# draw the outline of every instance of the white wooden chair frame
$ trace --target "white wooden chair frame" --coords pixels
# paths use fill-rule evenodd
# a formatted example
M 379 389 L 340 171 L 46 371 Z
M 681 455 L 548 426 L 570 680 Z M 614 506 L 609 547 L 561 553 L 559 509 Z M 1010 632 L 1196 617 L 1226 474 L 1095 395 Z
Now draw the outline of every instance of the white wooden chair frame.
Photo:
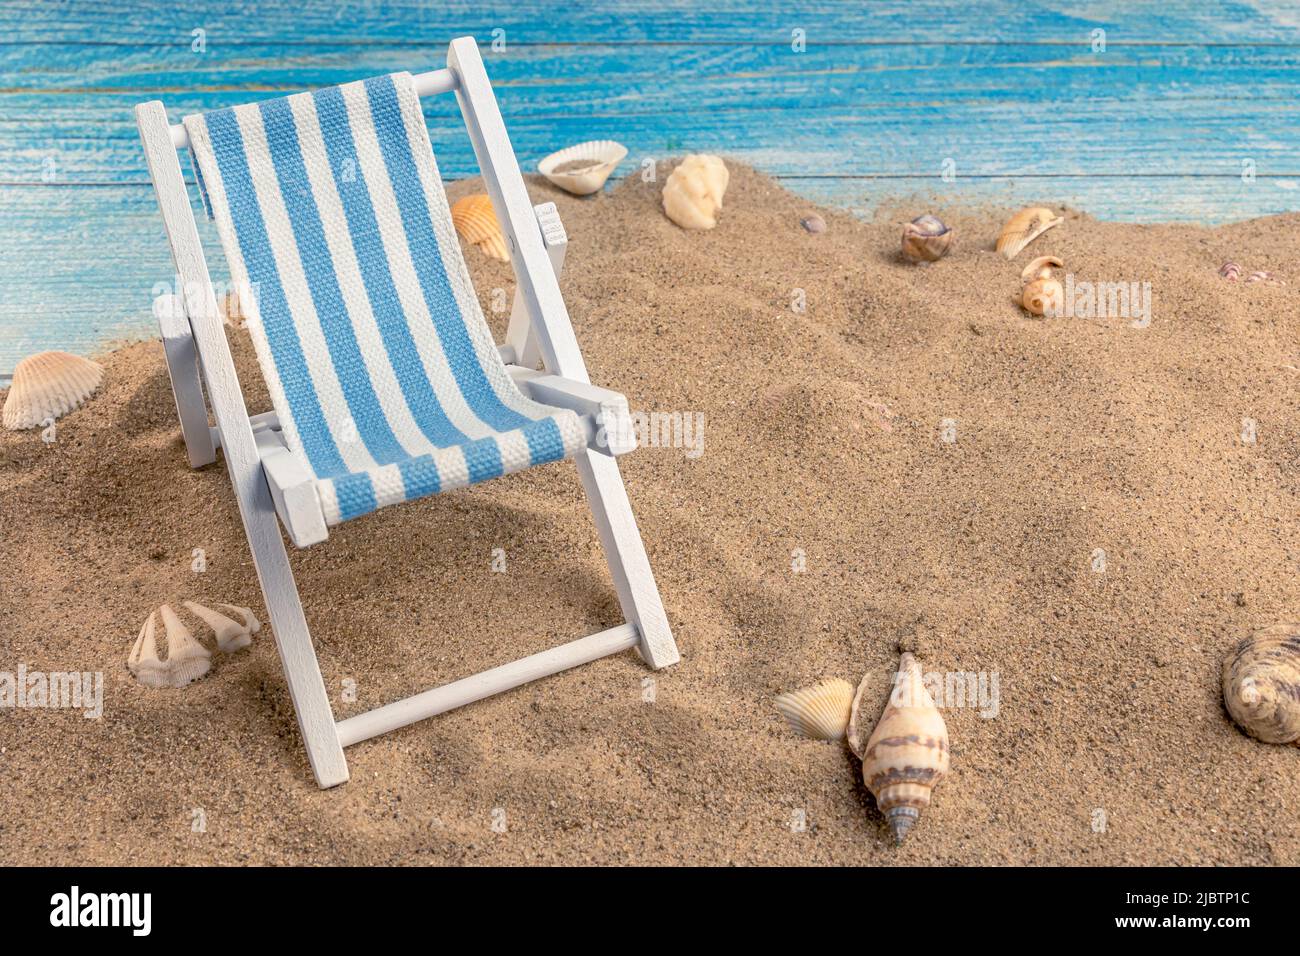
M 636 646 L 652 669 L 672 665 L 680 659 L 614 455 L 629 448 L 593 442 L 574 458 L 593 514 L 625 620 L 623 624 L 343 720 L 335 721 L 276 518 L 297 546 L 325 539 L 325 526 L 311 478 L 283 445 L 274 412 L 249 417 L 240 389 L 177 154 L 189 141 L 183 125 L 169 126 L 161 101 L 136 106 L 136 118 L 183 296 L 166 297 L 155 305 L 190 466 L 213 463 L 217 446 L 223 450 L 312 770 L 322 789 L 348 780 L 344 747 L 578 665 Z M 532 207 L 475 41 L 466 36 L 450 42 L 446 68 L 414 77 L 421 97 L 454 91 L 510 253 L 518 285 L 505 344 L 499 347 L 513 378 L 535 400 L 576 410 L 594 424 L 627 415 L 623 396 L 592 386 L 557 282 L 567 240 L 553 203 Z M 204 385 L 216 424 L 209 428 Z M 533 370 L 539 359 L 546 372 Z

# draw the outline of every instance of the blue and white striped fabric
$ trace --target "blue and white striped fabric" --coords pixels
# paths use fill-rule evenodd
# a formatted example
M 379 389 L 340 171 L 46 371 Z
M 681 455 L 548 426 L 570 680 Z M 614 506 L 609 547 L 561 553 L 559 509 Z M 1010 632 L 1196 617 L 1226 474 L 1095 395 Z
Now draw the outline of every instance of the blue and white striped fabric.
M 398 74 L 184 118 L 234 281 L 255 291 L 254 302 L 240 301 L 289 447 L 314 474 L 327 524 L 332 525 L 396 502 L 414 499 L 573 455 L 586 444 L 585 426 L 575 413 L 529 401 L 509 378 L 486 324 L 466 270 L 411 75 Z

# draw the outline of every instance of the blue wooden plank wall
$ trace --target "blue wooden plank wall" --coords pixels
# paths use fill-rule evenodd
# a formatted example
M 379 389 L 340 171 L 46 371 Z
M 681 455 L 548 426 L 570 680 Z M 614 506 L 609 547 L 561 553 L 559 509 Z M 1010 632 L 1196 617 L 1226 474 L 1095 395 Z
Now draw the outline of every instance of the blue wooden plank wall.
M 526 167 L 557 147 L 589 138 L 616 138 L 629 146 L 628 171 L 643 158 L 708 149 L 750 162 L 811 199 L 869 214 L 882 199 L 925 194 L 943 202 L 1065 202 L 1107 219 L 1220 222 L 1296 209 L 1300 202 L 1300 6 L 1294 2 L 943 2 L 928 0 L 851 3 L 817 0 L 761 5 L 725 0 L 361 2 L 299 1 L 292 3 L 0 0 L 0 375 L 24 354 L 47 347 L 91 353 L 108 339 L 154 334 L 148 303 L 172 271 L 134 131 L 132 105 L 161 97 L 175 121 L 188 112 L 388 71 L 440 67 L 448 38 L 472 33 L 483 47 L 516 148 Z M 426 113 L 444 174 L 453 178 L 477 172 L 451 99 L 427 100 Z

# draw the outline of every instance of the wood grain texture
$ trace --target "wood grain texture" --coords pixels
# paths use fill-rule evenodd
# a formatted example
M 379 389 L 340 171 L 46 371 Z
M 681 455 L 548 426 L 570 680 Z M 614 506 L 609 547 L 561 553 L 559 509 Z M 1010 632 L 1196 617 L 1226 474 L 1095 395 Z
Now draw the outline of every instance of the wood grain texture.
M 1111 220 L 1223 222 L 1300 207 L 1300 11 L 1291 3 L 1080 3 L 796 2 L 762 8 L 737 0 L 584 2 L 423 2 L 253 4 L 2 0 L 0 15 L 0 375 L 31 350 L 56 347 L 89 354 L 111 338 L 154 334 L 149 309 L 154 285 L 170 276 L 130 113 L 135 103 L 161 97 L 171 117 L 399 69 L 436 69 L 452 36 L 473 34 L 480 43 L 516 151 L 526 169 L 557 147 L 590 138 L 617 138 L 631 150 L 617 177 L 636 169 L 642 159 L 707 149 L 751 163 L 811 200 L 872 215 L 882 200 L 914 196 L 937 203 L 1064 202 Z M 445 178 L 476 175 L 477 167 L 452 97 L 425 100 L 433 143 Z M 1093 31 L 1105 30 L 1105 52 L 1093 52 Z M 953 159 L 956 180 L 941 179 L 944 159 Z M 795 29 L 805 31 L 805 51 L 791 49 Z M 1253 163 L 1254 182 L 1242 180 L 1245 161 Z M 203 50 L 193 50 L 195 29 L 203 31 Z

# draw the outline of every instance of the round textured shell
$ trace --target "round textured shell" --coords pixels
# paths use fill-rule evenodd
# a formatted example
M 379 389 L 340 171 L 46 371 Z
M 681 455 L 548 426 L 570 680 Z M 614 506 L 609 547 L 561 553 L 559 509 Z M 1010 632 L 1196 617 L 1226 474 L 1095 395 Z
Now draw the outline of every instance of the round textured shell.
M 539 162 L 537 170 L 552 183 L 575 195 L 588 195 L 599 191 L 628 152 L 627 148 L 618 142 L 605 140 L 586 141 L 551 154 Z M 566 171 L 559 171 L 560 166 L 585 163 L 582 167 L 574 165 Z
M 1063 222 L 1062 218 L 1056 217 L 1050 209 L 1043 207 L 1031 207 L 1022 210 L 1010 219 L 1004 227 L 996 243 L 996 250 L 1009 259 L 1013 259 L 1034 239 L 1049 229 Z
M 776 707 L 797 733 L 810 738 L 824 740 L 838 740 L 844 737 L 849 721 L 850 709 L 855 689 L 849 682 L 842 679 L 831 679 L 810 687 L 779 695 L 776 699 Z
M 936 261 L 946 255 L 950 249 L 954 235 L 953 231 L 935 216 L 926 213 L 904 226 L 901 243 L 903 255 L 911 262 L 931 262 Z
M 451 206 L 451 215 L 455 228 L 464 240 L 477 246 L 487 255 L 498 260 L 508 262 L 510 258 L 503 233 L 494 212 L 490 198 L 485 194 L 473 194 L 459 200 Z
M 1300 623 L 1282 623 L 1259 630 L 1239 643 L 1225 660 L 1223 667 L 1223 689 L 1225 706 L 1235 722 L 1248 734 L 1264 742 L 1300 744 Z
M 13 431 L 37 427 L 48 420 L 56 419 L 77 407 L 99 387 L 103 374 L 101 366 L 82 357 L 59 351 L 46 351 L 29 356 L 18 362 L 4 406 L 2 418 L 4 427 Z

